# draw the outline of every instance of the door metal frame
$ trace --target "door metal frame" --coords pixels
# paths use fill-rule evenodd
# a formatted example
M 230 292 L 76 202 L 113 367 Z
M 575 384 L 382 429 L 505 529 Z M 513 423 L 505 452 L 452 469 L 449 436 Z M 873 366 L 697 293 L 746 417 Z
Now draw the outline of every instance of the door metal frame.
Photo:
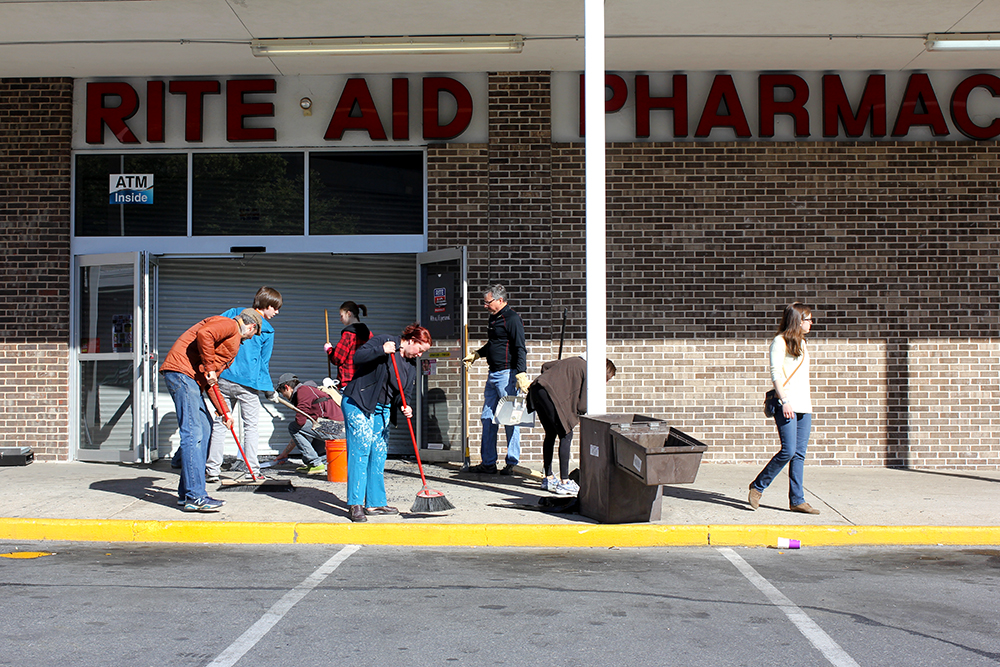
M 420 253 L 416 254 L 417 281 L 416 313 L 418 321 L 423 310 L 424 287 L 422 283 L 421 268 L 425 265 L 443 261 L 460 260 L 461 272 L 462 306 L 461 310 L 459 359 L 465 358 L 467 351 L 468 307 L 468 258 L 467 247 L 461 246 Z M 463 372 L 460 383 L 462 397 L 461 404 L 461 436 L 462 449 L 460 453 L 463 460 L 467 461 L 469 448 L 467 421 L 468 417 L 467 394 L 467 373 Z M 455 452 L 421 449 L 421 459 L 447 461 L 458 460 Z M 425 440 L 423 420 L 418 418 L 416 431 L 418 444 Z M 414 415 L 422 415 L 422 399 L 419 389 L 416 393 L 417 404 L 414 408 Z M 418 390 L 419 388 L 419 366 L 418 368 Z
M 135 252 L 75 255 L 71 283 L 72 316 L 70 322 L 71 401 L 70 406 L 70 448 L 73 460 L 130 463 L 148 462 L 156 458 L 156 335 L 156 262 L 148 252 Z M 81 448 L 81 424 L 85 416 L 81 414 L 82 383 L 81 364 L 87 361 L 108 361 L 130 360 L 132 369 L 132 439 L 130 449 L 106 451 Z M 83 323 L 80 319 L 81 305 L 80 269 L 87 267 L 132 264 L 132 309 L 133 335 L 131 352 L 87 352 L 80 349 Z

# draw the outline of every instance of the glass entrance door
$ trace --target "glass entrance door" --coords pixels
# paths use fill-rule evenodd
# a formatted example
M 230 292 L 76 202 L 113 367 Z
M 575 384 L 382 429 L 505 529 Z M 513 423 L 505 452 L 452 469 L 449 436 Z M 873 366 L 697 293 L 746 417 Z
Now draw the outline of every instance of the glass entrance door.
M 467 268 L 466 249 L 462 247 L 418 254 L 418 311 L 421 324 L 428 329 L 434 341 L 433 346 L 420 360 L 418 439 L 422 459 L 432 461 L 464 461 L 467 457 L 466 397 L 467 389 L 463 363 L 467 340 Z
M 156 386 L 155 307 L 156 278 L 155 265 L 147 253 L 134 253 L 78 256 L 76 264 L 75 351 L 75 407 L 78 426 L 76 445 L 77 460 L 88 461 L 147 462 L 156 458 Z

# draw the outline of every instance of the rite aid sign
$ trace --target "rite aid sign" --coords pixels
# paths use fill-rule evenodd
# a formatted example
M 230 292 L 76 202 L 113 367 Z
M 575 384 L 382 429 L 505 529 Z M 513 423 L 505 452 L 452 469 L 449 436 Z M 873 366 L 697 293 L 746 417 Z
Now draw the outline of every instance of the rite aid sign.
M 277 147 L 423 145 L 434 141 L 487 142 L 487 77 L 485 73 L 392 76 L 386 75 L 316 77 L 76 80 L 74 94 L 74 149 L 173 148 L 211 148 L 257 146 Z
M 318 77 L 78 80 L 75 87 L 74 149 L 211 148 L 246 146 L 299 147 L 417 145 L 439 142 L 487 143 L 488 139 L 488 79 L 485 73 L 339 76 Z M 700 72 L 606 73 L 606 134 L 608 142 L 674 141 L 991 140 L 1000 136 L 1000 76 L 992 72 L 901 72 Z M 555 72 L 551 79 L 552 141 L 580 142 L 585 135 L 583 74 L 576 72 Z

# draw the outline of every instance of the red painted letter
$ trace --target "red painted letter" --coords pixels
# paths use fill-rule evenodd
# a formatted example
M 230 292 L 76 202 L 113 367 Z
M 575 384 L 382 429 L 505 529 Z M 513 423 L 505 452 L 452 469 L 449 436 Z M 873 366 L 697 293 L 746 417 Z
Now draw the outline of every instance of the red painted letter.
M 471 95 L 466 87 L 455 79 L 444 77 L 426 77 L 423 82 L 423 139 L 451 139 L 459 135 L 466 130 L 471 122 L 473 111 L 473 101 Z M 457 112 L 452 121 L 445 125 L 440 124 L 440 92 L 446 92 L 452 95 L 457 103 Z
M 838 123 L 842 123 L 847 136 L 854 138 L 864 135 L 865 125 L 870 123 L 871 137 L 884 137 L 886 133 L 886 76 L 879 74 L 869 75 L 858 108 L 857 115 L 853 112 L 841 79 L 838 74 L 823 75 L 823 137 L 838 137 Z
M 614 113 L 622 109 L 628 97 L 627 85 L 625 81 L 621 76 L 613 74 L 605 74 L 605 88 L 611 90 L 611 96 L 606 98 L 605 109 L 605 113 Z M 581 74 L 580 79 L 579 97 L 580 101 L 580 127 L 579 134 L 582 139 L 585 135 L 585 75 Z
M 673 137 L 684 137 L 688 136 L 687 123 L 687 75 L 673 75 L 672 82 L 673 97 L 651 97 L 649 91 L 649 75 L 637 75 L 635 81 L 636 125 L 636 137 L 646 138 L 650 136 L 650 110 L 654 108 L 659 109 L 668 109 L 673 111 L 674 128 Z
M 244 95 L 258 93 L 274 93 L 276 89 L 275 79 L 250 79 L 248 80 L 231 80 L 226 82 L 227 105 L 226 109 L 227 123 L 227 141 L 273 141 L 277 138 L 275 128 L 271 127 L 248 128 L 244 127 L 244 119 L 248 117 L 274 117 L 274 103 L 248 103 L 244 101 Z
M 774 137 L 774 120 L 776 115 L 781 114 L 789 115 L 794 117 L 795 137 L 808 137 L 810 133 L 808 112 L 804 106 L 809 97 L 809 90 L 808 85 L 800 76 L 789 74 L 761 74 L 759 78 L 759 117 L 760 137 Z M 779 102 L 775 99 L 776 88 L 786 88 L 792 90 L 792 100 Z
M 205 94 L 220 94 L 220 82 L 213 80 L 182 80 L 178 81 L 170 81 L 169 90 L 172 94 L 182 94 L 186 96 L 185 128 L 185 140 L 189 142 L 201 142 L 203 133 L 203 99 Z
M 910 76 L 892 133 L 893 138 L 906 136 L 914 125 L 930 127 L 935 136 L 947 135 L 949 131 L 947 124 L 935 95 L 928 75 L 923 73 L 917 73 Z M 922 105 L 923 111 L 918 109 L 918 105 Z
M 365 79 L 361 78 L 352 78 L 347 81 L 332 117 L 324 138 L 328 140 L 341 139 L 346 130 L 359 130 L 368 132 L 369 136 L 372 140 L 386 140 L 387 137 Z M 356 105 L 361 115 L 355 116 L 351 115 Z
M 951 113 L 953 121 L 961 132 L 972 139 L 985 140 L 992 139 L 1000 135 L 1000 119 L 994 119 L 991 124 L 985 127 L 974 124 L 968 113 L 967 104 L 969 95 L 974 88 L 983 87 L 990 91 L 993 97 L 1000 97 L 1000 78 L 991 74 L 975 74 L 965 79 L 956 87 L 951 100 Z
M 752 135 L 736 89 L 732 75 L 715 75 L 702 115 L 695 133 L 695 137 L 707 137 L 714 127 L 732 127 L 738 137 L 746 138 Z M 727 113 L 718 113 L 724 103 Z
M 139 99 L 137 93 L 129 84 L 122 82 L 87 83 L 86 122 L 86 143 L 91 144 L 104 144 L 104 126 L 106 125 L 120 142 L 126 144 L 140 143 L 138 139 L 124 122 L 135 114 L 139 107 Z M 122 102 L 116 107 L 104 107 L 104 101 L 106 96 L 118 96 Z
M 163 81 L 147 81 L 147 93 L 146 106 L 147 110 L 146 137 L 147 141 L 153 143 L 164 143 L 164 120 L 165 112 L 164 107 L 165 85 Z
M 409 82 L 407 78 L 394 78 L 392 81 L 392 138 L 395 140 L 409 140 L 409 90 L 408 86 Z

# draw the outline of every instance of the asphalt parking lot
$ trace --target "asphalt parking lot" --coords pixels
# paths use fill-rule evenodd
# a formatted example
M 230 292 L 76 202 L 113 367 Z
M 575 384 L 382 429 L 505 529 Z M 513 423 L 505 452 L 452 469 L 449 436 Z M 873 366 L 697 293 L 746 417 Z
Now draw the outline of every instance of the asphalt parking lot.
M 1000 586 L 1000 549 L 980 547 L 709 548 L 496 548 L 321 545 L 271 546 L 2 542 L 0 550 L 0 603 L 4 616 L 0 665 L 300 665 L 597 665 L 757 665 L 761 664 L 844 665 L 994 665 L 1000 658 L 1000 623 L 995 608 Z

